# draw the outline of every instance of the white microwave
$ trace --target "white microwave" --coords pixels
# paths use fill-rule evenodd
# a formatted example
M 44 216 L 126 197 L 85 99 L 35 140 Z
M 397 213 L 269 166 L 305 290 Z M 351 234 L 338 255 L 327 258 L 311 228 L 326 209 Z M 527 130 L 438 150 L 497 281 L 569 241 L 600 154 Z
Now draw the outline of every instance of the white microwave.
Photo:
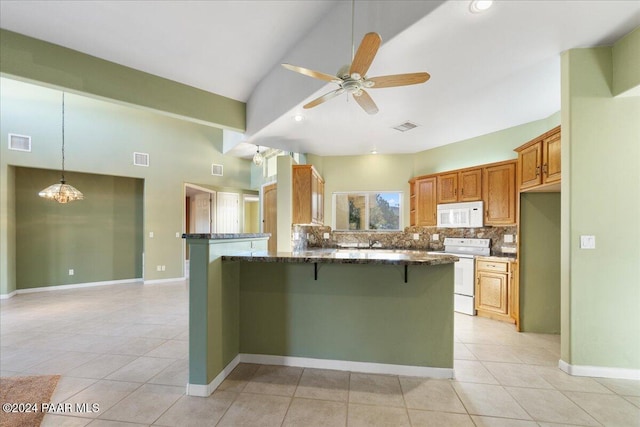
M 476 202 L 470 202 L 441 204 L 437 205 L 437 227 L 460 228 L 474 228 L 483 226 L 483 203 L 481 200 Z

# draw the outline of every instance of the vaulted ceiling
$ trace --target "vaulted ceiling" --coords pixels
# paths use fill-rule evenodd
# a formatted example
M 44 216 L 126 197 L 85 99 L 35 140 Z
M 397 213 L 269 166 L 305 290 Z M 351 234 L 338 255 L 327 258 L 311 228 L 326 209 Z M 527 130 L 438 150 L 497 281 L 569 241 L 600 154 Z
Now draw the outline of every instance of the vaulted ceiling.
M 252 144 L 321 155 L 365 155 L 375 148 L 380 153 L 412 153 L 547 117 L 560 109 L 560 54 L 567 49 L 609 45 L 640 25 L 640 2 L 603 0 L 573 1 L 498 1 L 485 13 L 470 13 L 468 0 L 430 1 L 356 1 L 352 12 L 352 1 L 318 0 L 242 1 L 25 1 L 1 0 L 0 5 L 0 27 L 248 103 L 245 144 L 230 152 L 237 155 L 253 152 Z M 365 32 L 377 31 L 384 41 L 367 75 L 371 76 L 426 71 L 432 75 L 428 83 L 412 86 L 368 90 L 381 111 L 369 116 L 346 94 L 304 111 L 302 105 L 338 86 L 284 70 L 279 63 L 287 62 L 333 75 L 352 58 L 352 29 L 356 48 Z M 419 126 L 403 134 L 392 128 L 408 120 Z M 299 123 L 292 118 L 298 113 L 305 117 Z

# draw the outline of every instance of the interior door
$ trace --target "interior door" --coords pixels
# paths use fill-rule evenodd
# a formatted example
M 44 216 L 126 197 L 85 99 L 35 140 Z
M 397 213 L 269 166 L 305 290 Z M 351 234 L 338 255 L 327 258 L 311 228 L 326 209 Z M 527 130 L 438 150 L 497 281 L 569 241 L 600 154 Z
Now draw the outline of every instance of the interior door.
M 266 185 L 263 189 L 263 232 L 272 234 L 268 241 L 268 252 L 277 252 L 277 183 Z
M 194 210 L 194 217 L 195 233 L 211 233 L 211 193 L 197 193 L 194 198 L 195 209 Z
M 217 192 L 216 225 L 216 233 L 239 233 L 239 193 L 231 193 Z

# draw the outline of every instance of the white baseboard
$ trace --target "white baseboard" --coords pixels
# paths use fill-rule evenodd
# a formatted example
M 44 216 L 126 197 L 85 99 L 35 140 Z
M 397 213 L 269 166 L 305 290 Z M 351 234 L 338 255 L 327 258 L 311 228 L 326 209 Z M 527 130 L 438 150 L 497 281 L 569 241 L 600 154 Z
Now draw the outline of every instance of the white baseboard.
M 403 365 L 337 360 L 320 359 L 301 357 L 282 356 L 251 354 L 240 354 L 240 362 L 247 363 L 265 364 L 311 368 L 336 370 L 369 373 L 424 377 L 443 379 L 452 379 L 455 371 L 451 368 L 443 368 Z
M 140 283 L 144 280 L 141 278 L 137 278 L 133 279 L 129 279 L 106 281 L 61 285 L 56 285 L 43 287 L 20 289 L 14 291 L 9 294 L 0 295 L 0 299 L 5 299 L 10 298 L 18 294 L 53 291 L 62 290 L 83 288 L 110 285 L 134 283 Z
M 186 394 L 190 396 L 207 397 L 211 395 L 215 390 L 233 370 L 240 362 L 241 355 L 239 353 L 212 381 L 212 382 L 206 385 L 193 384 L 187 383 Z
M 191 396 L 206 397 L 210 396 L 239 363 L 250 363 L 271 365 L 290 366 L 321 369 L 328 369 L 346 371 L 382 374 L 425 377 L 443 379 L 452 379 L 454 375 L 454 369 L 415 366 L 409 365 L 400 365 L 349 361 L 320 359 L 300 357 L 248 354 L 238 354 L 208 385 L 187 384 L 186 394 Z
M 0 294 L 0 299 L 8 299 L 16 295 L 17 293 L 18 292 L 14 290 L 14 291 L 8 294 Z
M 153 284 L 157 284 L 173 282 L 184 281 L 186 277 L 177 277 L 179 278 L 160 279 L 148 280 L 144 280 L 144 284 L 146 285 Z
M 611 367 L 605 367 L 582 365 L 572 365 L 560 359 L 558 367 L 568 374 L 574 376 L 597 377 L 604 378 L 623 379 L 640 380 L 640 369 L 617 368 Z

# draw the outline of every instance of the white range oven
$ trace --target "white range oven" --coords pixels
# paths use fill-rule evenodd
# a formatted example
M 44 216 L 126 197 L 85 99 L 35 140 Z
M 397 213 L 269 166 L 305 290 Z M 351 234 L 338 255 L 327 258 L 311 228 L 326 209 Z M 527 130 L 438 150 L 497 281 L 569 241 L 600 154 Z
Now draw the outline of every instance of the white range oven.
M 470 315 L 476 315 L 474 300 L 475 298 L 475 256 L 486 256 L 490 255 L 490 239 L 464 238 L 445 238 L 444 243 L 444 251 L 435 253 L 456 255 L 460 260 L 454 264 L 455 269 L 454 278 L 454 311 Z

